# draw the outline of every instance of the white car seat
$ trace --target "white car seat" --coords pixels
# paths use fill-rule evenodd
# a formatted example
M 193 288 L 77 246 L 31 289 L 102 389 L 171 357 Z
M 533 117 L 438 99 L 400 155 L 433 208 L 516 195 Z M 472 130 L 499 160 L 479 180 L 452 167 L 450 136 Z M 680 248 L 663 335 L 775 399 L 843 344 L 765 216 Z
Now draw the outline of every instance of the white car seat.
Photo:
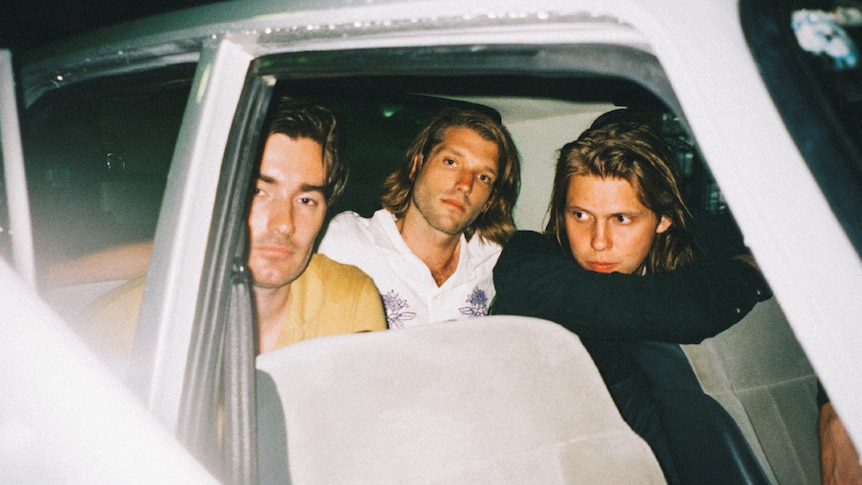
M 543 484 L 566 483 L 664 483 L 662 472 L 649 447 L 623 422 L 597 370 L 578 338 L 558 325 L 541 320 L 509 316 L 494 316 L 471 320 L 427 325 L 408 329 L 307 340 L 257 357 L 260 474 L 263 482 L 314 484 L 350 483 Z

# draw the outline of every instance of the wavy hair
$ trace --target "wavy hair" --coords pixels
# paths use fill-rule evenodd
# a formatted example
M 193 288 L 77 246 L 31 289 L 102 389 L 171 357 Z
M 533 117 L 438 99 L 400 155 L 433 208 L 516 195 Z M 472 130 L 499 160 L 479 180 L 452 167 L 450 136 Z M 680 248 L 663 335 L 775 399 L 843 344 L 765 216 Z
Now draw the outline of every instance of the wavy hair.
M 482 239 L 502 244 L 515 232 L 516 227 L 513 219 L 512 212 L 520 187 L 520 166 L 519 155 L 508 131 L 497 121 L 485 114 L 472 109 L 446 108 L 429 120 L 419 132 L 410 145 L 400 167 L 384 180 L 384 192 L 381 198 L 382 206 L 400 219 L 406 214 L 412 199 L 415 178 L 435 147 L 440 144 L 449 128 L 460 127 L 471 129 L 484 139 L 496 144 L 499 153 L 498 162 L 498 176 L 490 196 L 491 204 L 463 233 L 468 240 L 475 234 Z
M 281 133 L 294 139 L 301 138 L 307 138 L 318 142 L 322 147 L 326 173 L 326 181 L 323 192 L 329 207 L 343 194 L 349 175 L 349 162 L 347 157 L 341 128 L 334 115 L 329 109 L 306 100 L 286 96 L 281 98 L 270 123 L 268 134 Z
M 565 214 L 569 181 L 574 175 L 592 175 L 604 178 L 624 179 L 630 183 L 639 201 L 659 217 L 665 216 L 671 220 L 671 226 L 662 233 L 657 234 L 645 261 L 647 271 L 651 273 L 670 271 L 694 260 L 696 254 L 691 215 L 683 199 L 676 173 L 675 159 L 666 144 L 645 124 L 629 122 L 613 122 L 599 127 L 586 130 L 578 139 L 562 147 L 557 164 L 552 196 L 549 211 L 550 215 L 545 234 L 556 241 L 563 248 L 571 252 L 566 232 Z

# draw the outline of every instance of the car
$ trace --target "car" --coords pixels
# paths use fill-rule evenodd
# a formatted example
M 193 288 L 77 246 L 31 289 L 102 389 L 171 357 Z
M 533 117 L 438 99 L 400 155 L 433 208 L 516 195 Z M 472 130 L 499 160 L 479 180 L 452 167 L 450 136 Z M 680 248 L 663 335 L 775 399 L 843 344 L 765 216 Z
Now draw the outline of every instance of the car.
M 862 341 L 862 155 L 862 76 L 857 45 L 862 39 L 862 6 L 855 2 L 808 2 L 644 0 L 489 2 L 309 0 L 289 3 L 266 0 L 217 3 L 110 27 L 16 57 L 14 70 L 8 52 L 1 57 L 3 178 L 0 248 L 11 269 L 0 271 L 8 293 L 0 303 L 7 320 L 5 380 L 18 386 L 50 368 L 93 390 L 84 406 L 135 416 L 126 423 L 104 422 L 89 413 L 69 417 L 94 434 L 111 425 L 143 430 L 139 448 L 193 456 L 163 471 L 242 484 L 257 481 L 253 328 L 234 326 L 236 311 L 250 318 L 252 303 L 242 288 L 246 198 L 269 106 L 284 93 L 313 98 L 331 107 L 344 122 L 354 166 L 346 195 L 329 213 L 350 209 L 367 215 L 376 208 L 380 180 L 396 166 L 421 121 L 443 105 L 469 105 L 500 114 L 523 158 L 521 193 L 514 212 L 518 228 L 542 230 L 557 150 L 605 112 L 623 107 L 646 112 L 678 154 L 688 198 L 720 234 L 741 234 L 774 293 L 774 301 L 757 311 L 768 321 L 687 350 L 703 384 L 735 417 L 772 483 L 818 482 L 815 392 L 821 381 L 855 444 L 862 443 L 862 367 L 853 363 Z M 131 360 L 96 360 L 76 336 L 89 304 L 126 281 L 122 266 L 110 268 L 115 276 L 88 281 L 79 268 L 69 280 L 54 269 L 114 246 L 153 240 Z M 23 387 L 19 404 L 1 401 L 21 419 L 2 424 L 2 461 L 17 461 L 15 436 L 44 436 L 44 409 L 26 404 L 66 397 L 53 381 L 39 388 Z M 52 467 L 28 464 L 22 475 L 4 465 L 3 477 L 38 482 L 41 470 L 65 470 L 70 481 L 89 481 L 79 465 L 117 464 L 106 476 L 120 477 L 126 461 L 103 457 L 95 446 L 88 460 L 46 443 L 40 456 Z M 801 413 L 797 424 L 787 415 L 776 418 L 785 435 L 769 434 L 757 413 L 779 415 L 782 408 Z M 741 382 L 715 383 L 723 364 Z M 772 383 L 761 368 L 788 370 Z M 724 257 L 723 239 L 703 241 Z M 124 435 L 104 435 L 102 443 L 121 443 Z M 23 325 L 39 332 L 10 332 Z

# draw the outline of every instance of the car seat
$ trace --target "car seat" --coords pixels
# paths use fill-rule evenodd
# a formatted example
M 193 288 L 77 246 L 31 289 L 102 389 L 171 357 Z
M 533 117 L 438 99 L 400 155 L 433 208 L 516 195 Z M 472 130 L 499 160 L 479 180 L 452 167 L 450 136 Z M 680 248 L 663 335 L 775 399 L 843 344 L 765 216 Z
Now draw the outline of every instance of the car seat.
M 663 475 L 649 447 L 622 420 L 596 368 L 577 336 L 552 323 L 524 317 L 494 316 L 463 321 L 432 324 L 401 330 L 329 337 L 301 342 L 257 357 L 258 393 L 259 472 L 262 483 L 462 483 L 664 483 Z
M 740 322 L 722 333 L 699 344 L 682 346 L 705 392 L 721 403 L 736 422 L 746 439 L 770 482 L 780 484 L 820 484 L 819 447 L 817 428 L 819 410 L 817 406 L 817 378 L 775 299 L 771 299 L 760 303 Z

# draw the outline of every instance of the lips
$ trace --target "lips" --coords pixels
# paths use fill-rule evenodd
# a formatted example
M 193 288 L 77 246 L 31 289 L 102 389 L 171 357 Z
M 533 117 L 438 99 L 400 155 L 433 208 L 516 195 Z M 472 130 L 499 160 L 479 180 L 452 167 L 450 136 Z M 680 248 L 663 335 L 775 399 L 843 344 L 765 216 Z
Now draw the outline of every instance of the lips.
M 444 204 L 463 212 L 466 208 L 465 204 L 456 199 L 449 198 L 445 198 L 441 200 Z
M 616 263 L 598 262 L 588 262 L 587 264 L 593 271 L 598 272 L 607 273 L 611 272 L 615 269 L 617 265 Z
M 294 254 L 293 249 L 288 247 L 275 245 L 263 245 L 259 246 L 253 246 L 252 251 L 260 256 L 275 258 L 288 258 Z

